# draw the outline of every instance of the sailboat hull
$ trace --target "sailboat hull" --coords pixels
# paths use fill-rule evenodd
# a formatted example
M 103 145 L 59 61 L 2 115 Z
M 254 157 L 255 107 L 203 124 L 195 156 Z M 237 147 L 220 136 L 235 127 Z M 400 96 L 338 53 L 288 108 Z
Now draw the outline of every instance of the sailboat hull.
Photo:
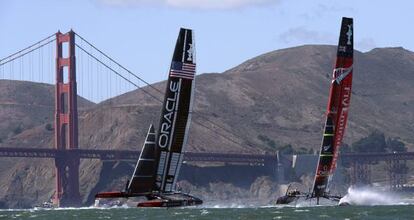
M 193 206 L 200 205 L 204 202 L 202 200 L 196 197 L 187 194 L 179 193 L 174 193 L 170 194 L 158 194 L 150 196 L 154 199 L 151 199 L 147 201 L 141 202 L 137 204 L 137 207 L 178 207 Z
M 292 205 L 311 206 L 320 205 L 324 206 L 328 206 L 343 205 L 339 203 L 341 197 L 339 196 L 333 196 L 327 195 L 323 197 L 318 198 L 309 196 L 310 195 L 306 195 L 300 194 L 302 195 L 287 195 L 279 197 L 276 202 L 277 205 Z
M 286 204 L 290 204 L 298 200 L 300 198 L 296 196 L 292 196 L 286 195 L 284 196 L 282 196 L 277 199 L 276 204 L 281 205 Z
M 94 205 L 99 207 L 104 206 L 118 206 L 121 204 L 123 204 L 122 199 L 126 199 L 136 197 L 141 197 L 145 196 L 148 200 L 146 201 L 142 201 L 135 203 L 137 207 L 177 207 L 194 206 L 203 204 L 203 201 L 200 199 L 191 195 L 178 192 L 166 193 L 161 194 L 157 193 L 144 195 L 142 194 L 129 194 L 122 192 L 104 192 L 98 194 L 96 197 L 98 203 Z M 107 201 L 104 201 L 106 199 L 111 199 Z M 101 199 L 104 199 L 102 202 Z M 110 200 L 115 199 L 117 200 Z

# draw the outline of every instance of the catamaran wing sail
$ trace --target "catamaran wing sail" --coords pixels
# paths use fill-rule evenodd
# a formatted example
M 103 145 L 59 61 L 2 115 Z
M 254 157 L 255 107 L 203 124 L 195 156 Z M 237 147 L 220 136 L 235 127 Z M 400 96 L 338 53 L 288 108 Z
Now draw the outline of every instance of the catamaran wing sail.
M 154 190 L 155 182 L 155 176 L 157 164 L 156 161 L 157 157 L 156 144 L 156 136 L 154 128 L 152 124 L 151 124 L 147 134 L 146 139 L 144 145 L 142 149 L 133 174 L 131 178 L 127 187 L 126 191 L 131 194 L 142 193 L 149 193 Z
M 182 153 L 186 143 L 191 116 L 195 73 L 196 69 L 195 54 L 195 48 L 192 30 L 181 28 L 178 36 L 167 83 L 166 92 L 157 139 L 157 143 L 159 151 L 159 162 L 156 177 L 156 182 L 157 190 L 163 192 L 175 191 L 175 185 L 182 162 L 183 157 Z
M 342 141 L 345 131 L 350 103 L 353 67 L 353 18 L 343 18 L 341 28 L 335 68 L 333 72 L 333 78 L 330 89 L 330 93 L 327 110 L 327 115 L 318 164 L 314 182 L 312 196 L 315 197 L 323 197 L 328 189 L 330 180 L 336 167 L 336 161 L 338 157 L 339 148 L 342 143 Z
M 125 191 L 111 192 L 102 192 L 95 195 L 96 198 L 112 198 L 142 196 L 150 193 L 154 190 L 155 186 L 155 176 L 157 165 L 157 153 L 156 136 L 154 128 L 151 123 L 145 141 L 138 160 L 133 174 L 131 178 L 128 182 Z

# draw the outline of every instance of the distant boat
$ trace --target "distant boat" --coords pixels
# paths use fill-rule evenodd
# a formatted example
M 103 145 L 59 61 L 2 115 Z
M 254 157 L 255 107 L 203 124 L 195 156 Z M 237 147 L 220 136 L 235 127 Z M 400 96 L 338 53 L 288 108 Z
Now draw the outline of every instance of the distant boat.
M 338 202 L 342 196 L 334 196 L 329 193 L 329 185 L 336 167 L 339 150 L 345 131 L 350 103 L 353 71 L 353 19 L 343 17 L 342 21 L 338 47 L 336 63 L 333 72 L 327 109 L 326 121 L 323 135 L 318 164 L 312 189 L 312 191 L 304 194 L 296 190 L 292 191 L 287 190 L 286 195 L 277 199 L 277 204 L 287 204 L 296 201 L 300 198 L 311 199 L 316 199 L 316 204 L 319 204 L 320 197 Z
M 148 131 L 145 142 L 131 179 L 127 182 L 125 190 L 118 192 L 105 192 L 99 193 L 94 197 L 98 198 L 117 198 L 144 197 L 148 200 L 137 204 L 138 207 L 167 207 L 190 206 L 202 204 L 202 200 L 191 195 L 179 192 L 176 188 L 176 184 L 183 158 L 183 151 L 186 144 L 190 125 L 195 82 L 194 80 L 196 69 L 194 41 L 193 31 L 189 29 L 185 29 L 181 28 L 178 36 L 169 74 L 158 133 L 155 133 L 155 128 L 151 125 Z
M 56 208 L 58 207 L 54 205 L 53 202 L 49 201 L 45 201 L 47 202 L 44 202 L 40 205 L 38 205 L 34 206 L 34 209 L 49 209 Z

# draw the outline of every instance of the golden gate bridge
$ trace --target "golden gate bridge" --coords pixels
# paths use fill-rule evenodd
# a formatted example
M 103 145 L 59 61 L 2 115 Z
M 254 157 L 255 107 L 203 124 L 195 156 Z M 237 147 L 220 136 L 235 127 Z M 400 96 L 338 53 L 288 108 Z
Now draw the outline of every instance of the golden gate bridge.
M 51 129 L 54 133 L 53 147 L 36 144 L 32 146 L 0 147 L 0 157 L 54 158 L 55 168 L 56 189 L 53 200 L 57 206 L 79 206 L 81 202 L 81 196 L 79 190 L 79 171 L 80 159 L 119 160 L 136 160 L 140 154 L 138 150 L 115 150 L 111 149 L 103 150 L 112 146 L 94 146 L 95 149 L 79 148 L 86 145 L 79 144 L 78 103 L 78 98 L 83 97 L 81 102 L 86 104 L 88 99 L 99 102 L 116 96 L 133 90 L 138 89 L 154 101 L 161 103 L 161 99 L 156 95 L 163 95 L 161 91 L 117 62 L 84 38 L 71 30 L 67 33 L 63 34 L 59 32 L 43 39 L 30 46 L 23 49 L 0 60 L 0 77 L 4 80 L 30 81 L 51 84 L 55 87 L 55 98 L 53 110 L 53 120 L 54 124 Z M 390 180 L 394 186 L 402 183 L 398 177 L 398 172 L 392 171 L 402 162 L 414 159 L 414 152 L 408 153 L 391 153 L 349 154 L 341 155 L 342 159 L 352 164 L 354 181 L 362 179 L 366 182 L 369 175 L 369 166 L 378 161 L 388 161 L 390 168 Z M 273 167 L 275 171 L 280 162 L 279 154 L 243 154 L 186 152 L 185 161 L 223 162 L 230 163 L 238 163 Z M 193 112 L 197 116 L 203 119 L 205 123 L 201 123 L 197 120 L 192 121 L 228 141 L 239 146 L 244 144 L 225 135 L 226 133 L 238 137 L 234 133 L 204 116 Z M 105 91 L 99 90 L 99 85 L 107 86 Z M 77 64 L 77 53 L 79 53 L 80 58 Z M 128 148 L 136 149 L 136 144 Z M 32 54 L 37 53 L 37 58 Z M 77 76 L 77 72 L 83 73 Z M 209 123 L 212 127 L 205 125 Z

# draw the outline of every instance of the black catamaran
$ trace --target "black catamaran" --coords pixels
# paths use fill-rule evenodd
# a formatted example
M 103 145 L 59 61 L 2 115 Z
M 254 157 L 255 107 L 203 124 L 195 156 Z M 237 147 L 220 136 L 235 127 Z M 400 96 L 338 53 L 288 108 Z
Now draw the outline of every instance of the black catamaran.
M 202 204 L 202 200 L 190 195 L 176 191 L 176 184 L 183 158 L 183 151 L 187 141 L 191 117 L 195 83 L 194 80 L 196 69 L 194 41 L 193 31 L 181 28 L 179 34 L 174 52 L 169 74 L 158 133 L 157 134 L 151 124 L 143 147 L 132 177 L 128 182 L 124 191 L 118 192 L 107 192 L 99 193 L 94 197 L 99 198 L 124 198 L 144 196 L 149 200 L 138 203 L 137 207 L 167 207 L 197 205 Z
M 339 151 L 345 131 L 350 103 L 352 82 L 353 66 L 353 18 L 343 18 L 341 28 L 337 53 L 337 58 L 332 78 L 328 103 L 326 120 L 319 157 L 318 165 L 316 171 L 312 192 L 307 194 L 303 194 L 297 191 L 291 192 L 287 191 L 286 195 L 277 199 L 277 204 L 288 204 L 302 197 L 309 199 L 316 198 L 318 205 L 320 198 L 325 198 L 339 202 L 340 196 L 334 196 L 329 194 L 329 185 L 336 167 L 336 163 Z

